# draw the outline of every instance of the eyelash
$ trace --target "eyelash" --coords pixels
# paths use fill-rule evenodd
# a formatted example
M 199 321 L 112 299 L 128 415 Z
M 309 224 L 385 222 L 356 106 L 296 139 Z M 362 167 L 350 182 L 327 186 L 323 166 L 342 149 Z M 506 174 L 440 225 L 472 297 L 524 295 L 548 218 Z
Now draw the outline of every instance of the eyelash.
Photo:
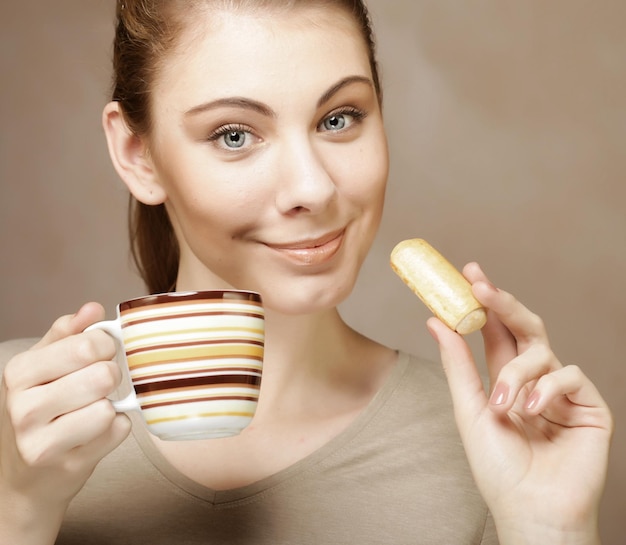
M 346 106 L 330 113 L 323 118 L 319 123 L 318 127 L 322 126 L 325 121 L 330 118 L 336 116 L 344 115 L 348 115 L 353 118 L 353 123 L 358 123 L 362 121 L 367 117 L 367 112 L 351 106 Z M 341 132 L 347 129 L 342 129 L 333 132 Z
M 230 133 L 235 132 L 239 132 L 252 133 L 251 128 L 244 125 L 238 124 L 229 124 L 221 126 L 210 134 L 207 139 L 209 141 L 216 141 L 223 136 Z

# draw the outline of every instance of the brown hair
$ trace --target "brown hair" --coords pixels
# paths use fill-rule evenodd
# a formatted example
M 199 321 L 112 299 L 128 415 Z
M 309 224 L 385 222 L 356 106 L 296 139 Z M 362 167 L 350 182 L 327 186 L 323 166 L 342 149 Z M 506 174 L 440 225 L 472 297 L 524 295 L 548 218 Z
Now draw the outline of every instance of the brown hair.
M 207 0 L 185 1 L 167 0 L 119 0 L 117 4 L 117 22 L 114 42 L 113 59 L 114 77 L 112 99 L 119 103 L 128 127 L 136 134 L 142 136 L 151 134 L 151 87 L 168 52 L 174 48 L 177 40 L 194 10 L 206 6 Z M 170 291 L 175 288 L 179 261 L 179 246 L 164 204 L 152 206 L 137 201 L 131 195 L 129 205 L 129 232 L 133 259 L 150 293 Z M 339 8 L 350 14 L 359 27 L 368 50 L 371 69 L 376 91 L 380 101 L 382 96 L 375 51 L 375 43 L 369 14 L 362 0 L 221 0 L 221 6 L 274 7 L 288 8 L 317 5 Z

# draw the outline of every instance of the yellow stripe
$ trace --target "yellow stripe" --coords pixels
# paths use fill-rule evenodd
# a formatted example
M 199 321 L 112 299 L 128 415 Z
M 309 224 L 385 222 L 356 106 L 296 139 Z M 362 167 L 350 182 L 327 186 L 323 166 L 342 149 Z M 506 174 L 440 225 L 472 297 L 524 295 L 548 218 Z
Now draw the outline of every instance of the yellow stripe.
M 128 361 L 129 368 L 133 368 L 139 366 L 147 364 L 156 364 L 164 362 L 189 361 L 194 360 L 209 359 L 218 357 L 222 358 L 227 357 L 233 358 L 240 357 L 250 357 L 262 359 L 263 355 L 263 347 L 251 345 L 223 346 L 216 345 L 199 348 L 197 347 L 181 349 L 170 349 L 156 350 L 149 353 L 142 353 L 129 356 Z
M 186 419 L 202 417 L 203 418 L 210 418 L 224 416 L 249 417 L 250 418 L 254 416 L 254 413 L 250 412 L 215 412 L 211 413 L 206 413 L 196 414 L 189 416 L 184 415 L 180 416 L 165 417 L 156 419 L 147 420 L 147 425 L 153 425 L 161 423 L 169 422 L 186 420 Z
M 147 339 L 151 339 L 157 336 L 166 337 L 177 337 L 183 335 L 201 333 L 206 334 L 208 331 L 213 332 L 232 331 L 236 332 L 240 331 L 254 334 L 261 337 L 265 334 L 263 329 L 248 327 L 212 327 L 210 328 L 201 328 L 181 330 L 177 330 L 165 332 L 157 332 L 129 337 L 125 337 L 125 342 L 129 344 L 132 343 Z M 207 337 L 206 340 L 212 340 L 212 337 Z
M 223 399 L 225 394 L 222 392 L 212 394 L 205 391 L 199 391 L 194 395 L 189 391 L 183 388 L 170 390 L 172 391 L 151 393 L 151 394 L 138 395 L 139 402 L 141 406 L 149 409 L 156 408 L 152 405 L 176 404 L 177 403 L 194 402 L 201 400 L 211 401 L 217 398 L 221 401 L 236 402 L 247 402 L 254 403 L 259 397 L 259 387 L 251 387 L 249 388 L 243 388 L 238 392 L 232 392 L 227 396 L 243 396 L 255 399 Z M 182 393 L 187 395 L 172 396 L 175 393 Z

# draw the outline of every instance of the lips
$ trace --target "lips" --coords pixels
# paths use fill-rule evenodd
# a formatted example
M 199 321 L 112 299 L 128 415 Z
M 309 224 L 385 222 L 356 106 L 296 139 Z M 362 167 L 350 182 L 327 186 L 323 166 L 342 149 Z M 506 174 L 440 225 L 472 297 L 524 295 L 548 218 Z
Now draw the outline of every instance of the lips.
M 343 242 L 345 232 L 343 229 L 325 235 L 319 238 L 302 240 L 278 244 L 266 244 L 266 245 L 294 263 L 301 265 L 317 265 L 322 264 L 330 260 L 339 250 Z

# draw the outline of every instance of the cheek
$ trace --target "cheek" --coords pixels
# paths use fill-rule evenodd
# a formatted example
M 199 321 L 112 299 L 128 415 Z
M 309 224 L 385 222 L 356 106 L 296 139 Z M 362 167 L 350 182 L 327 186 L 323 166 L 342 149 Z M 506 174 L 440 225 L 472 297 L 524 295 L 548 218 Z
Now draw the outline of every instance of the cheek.
M 219 168 L 215 165 L 204 165 L 199 168 L 184 168 L 180 164 L 175 177 L 170 172 L 168 187 L 168 195 L 170 207 L 180 222 L 201 231 L 214 230 L 232 230 L 246 222 L 253 222 L 258 214 L 265 197 L 259 193 L 258 173 L 248 172 L 239 168 Z
M 382 209 L 389 171 L 389 164 L 386 146 L 382 141 L 372 148 L 366 147 L 360 149 L 358 155 L 345 164 L 345 173 L 346 179 L 350 180 L 346 191 L 353 201 L 357 202 L 364 208 L 375 210 Z
M 215 240 L 236 238 L 250 229 L 256 223 L 259 213 L 256 209 L 259 200 L 252 199 L 249 192 L 243 191 L 215 192 L 208 191 L 191 197 L 185 197 L 172 205 L 187 238 L 201 237 Z

